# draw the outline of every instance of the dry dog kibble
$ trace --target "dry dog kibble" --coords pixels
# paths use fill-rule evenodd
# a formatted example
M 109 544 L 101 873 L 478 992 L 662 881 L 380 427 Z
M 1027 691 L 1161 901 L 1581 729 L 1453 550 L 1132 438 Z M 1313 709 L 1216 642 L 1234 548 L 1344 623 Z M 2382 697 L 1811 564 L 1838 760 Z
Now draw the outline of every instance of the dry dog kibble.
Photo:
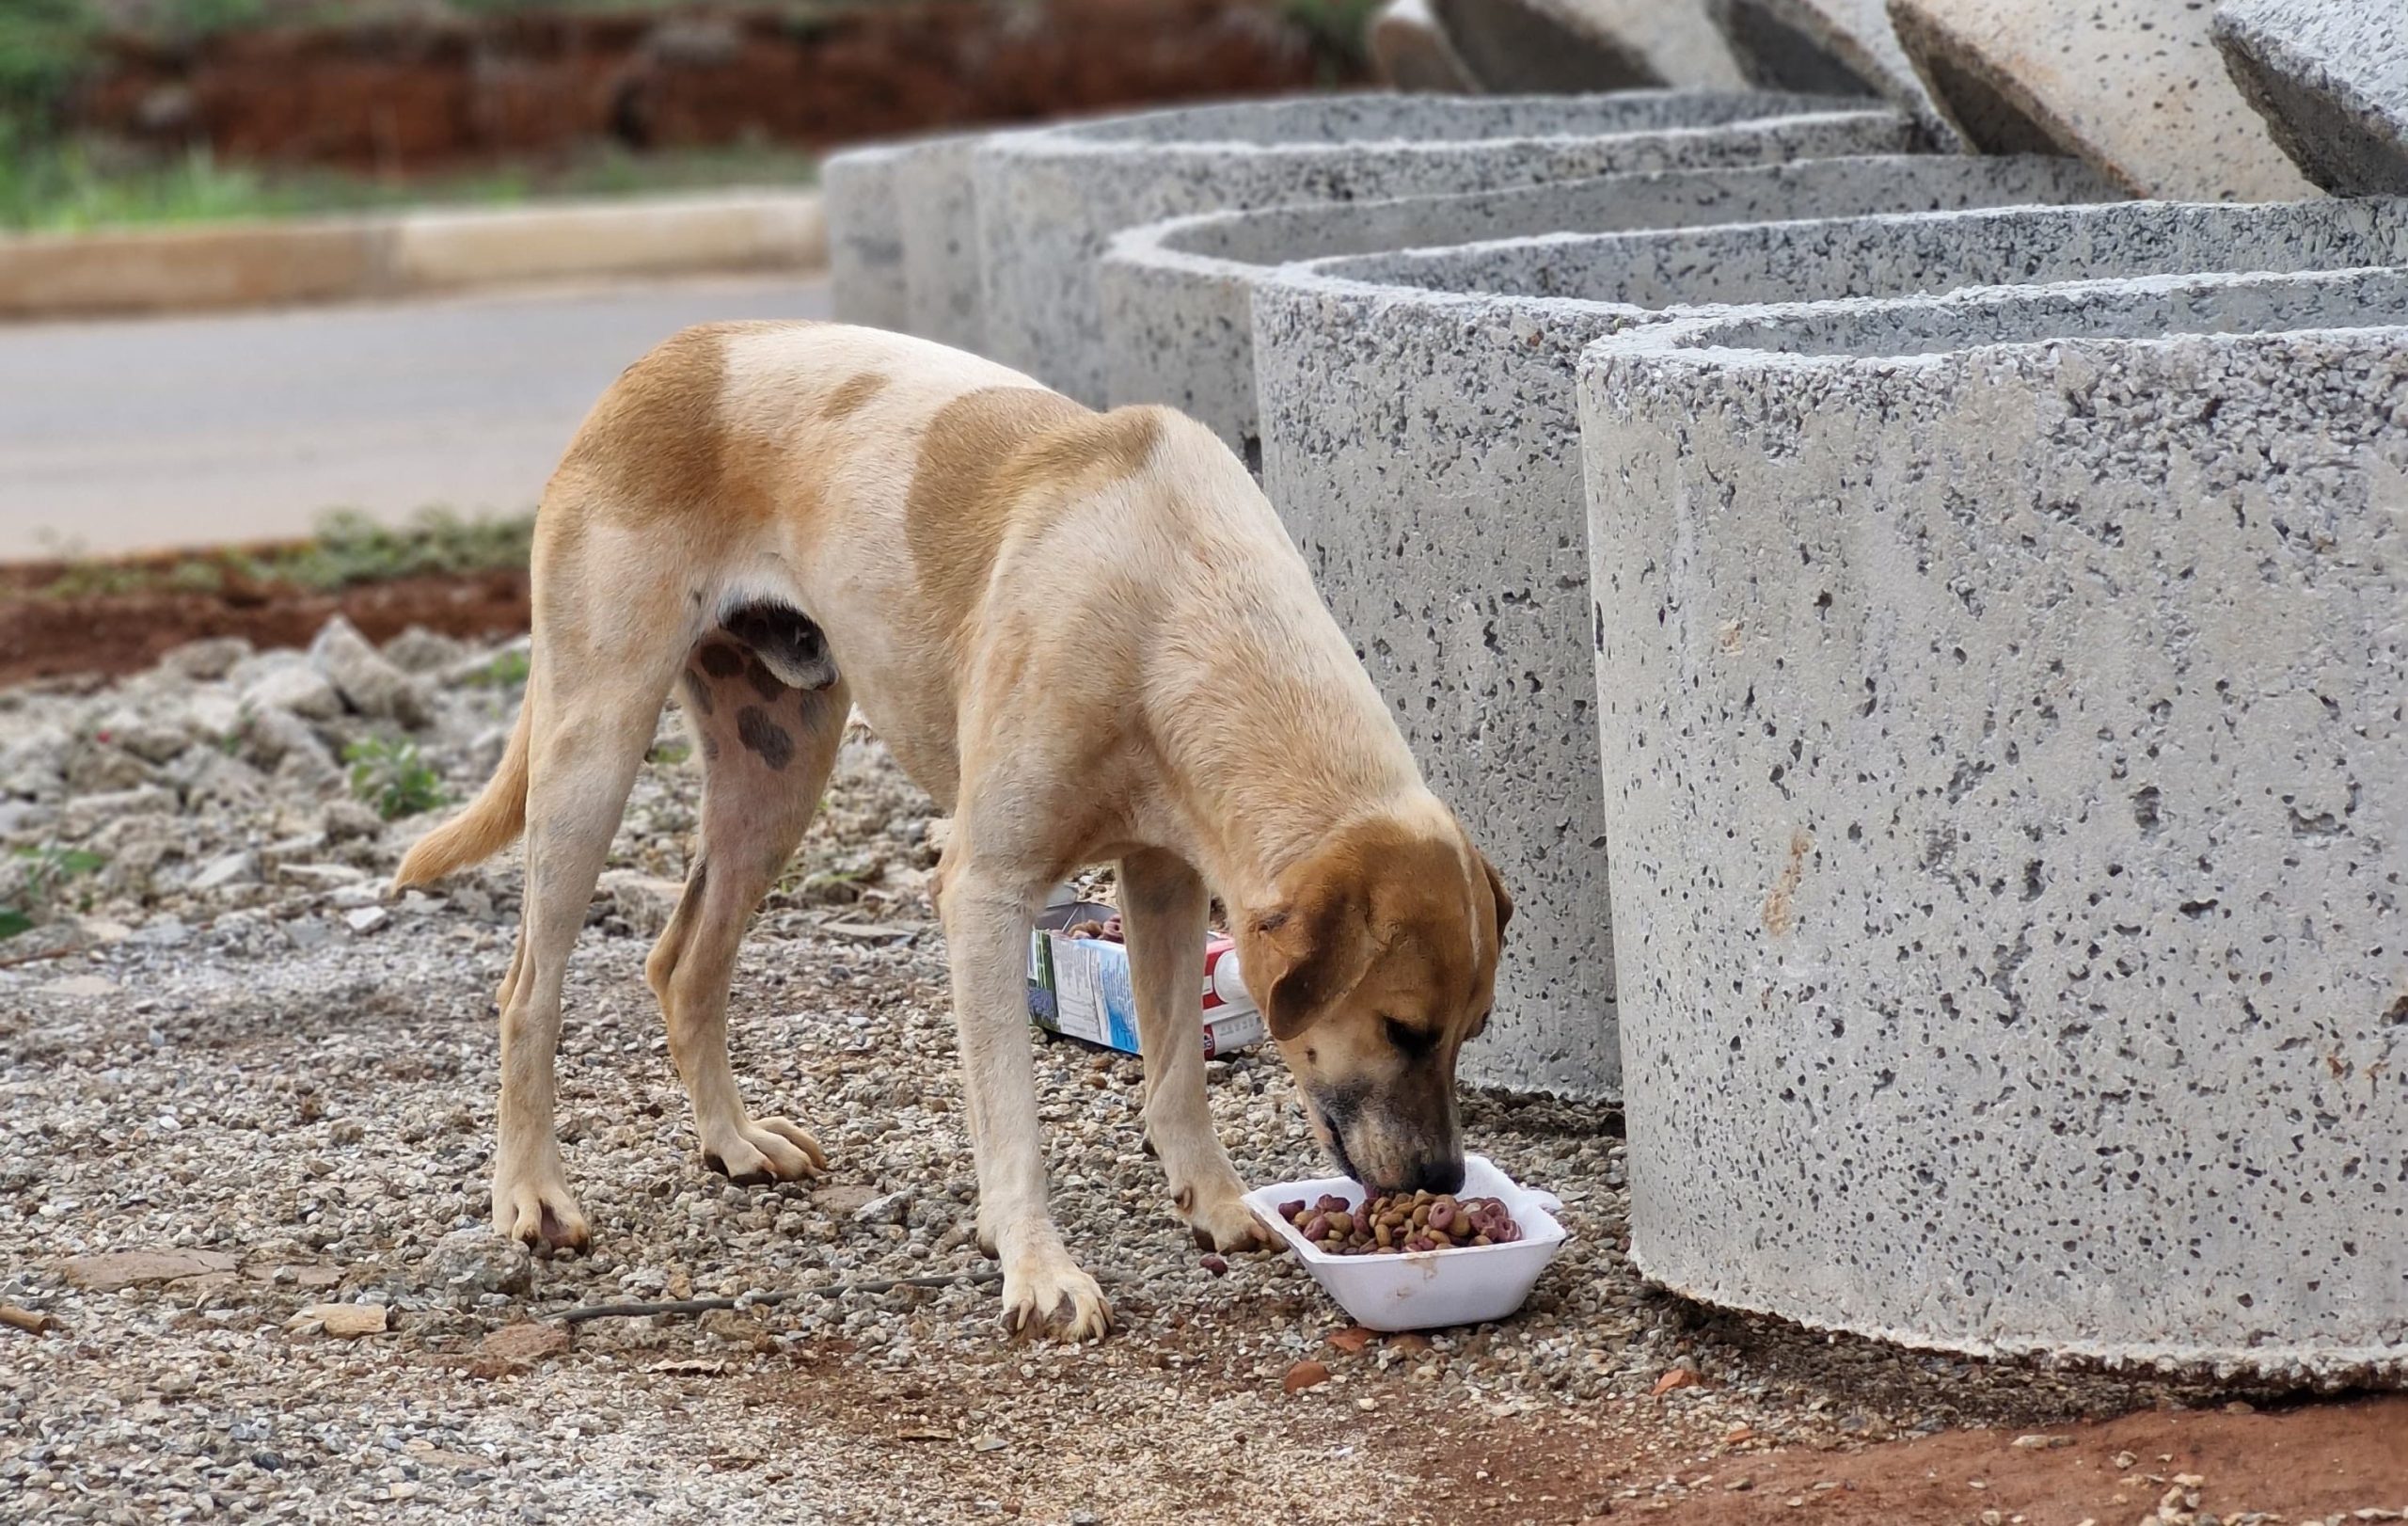
M 1312 1202 L 1297 1200 L 1277 1205 L 1280 1216 L 1323 1251 L 1339 1255 L 1421 1252 L 1446 1248 L 1513 1243 L 1524 1235 L 1500 1199 L 1466 1198 L 1419 1191 L 1380 1196 L 1357 1207 L 1330 1193 Z

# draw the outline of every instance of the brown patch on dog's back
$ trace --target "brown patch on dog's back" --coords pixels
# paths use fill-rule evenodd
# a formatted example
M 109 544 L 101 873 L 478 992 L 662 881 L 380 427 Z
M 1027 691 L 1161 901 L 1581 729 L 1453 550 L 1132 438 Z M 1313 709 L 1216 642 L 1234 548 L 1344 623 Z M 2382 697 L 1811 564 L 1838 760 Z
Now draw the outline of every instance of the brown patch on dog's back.
M 877 373 L 863 372 L 854 375 L 833 389 L 821 403 L 818 412 L 821 419 L 830 421 L 840 421 L 860 410 L 888 386 L 889 378 Z
M 989 577 L 1016 514 L 1038 492 L 1051 488 L 1055 502 L 1085 484 L 1101 485 L 1139 471 L 1154 447 L 1162 424 L 1153 409 L 1129 408 L 1101 415 L 1060 394 L 1037 388 L 997 387 L 963 393 L 936 412 L 924 435 L 906 502 L 906 534 L 918 582 L 944 639 L 955 642 Z
M 786 324 L 737 322 L 696 326 L 678 332 L 627 368 L 589 414 L 554 478 L 580 483 L 579 500 L 624 522 L 644 526 L 670 517 L 760 519 L 772 510 L 764 474 L 732 469 L 729 430 L 722 414 L 728 342 L 738 335 L 790 326 Z

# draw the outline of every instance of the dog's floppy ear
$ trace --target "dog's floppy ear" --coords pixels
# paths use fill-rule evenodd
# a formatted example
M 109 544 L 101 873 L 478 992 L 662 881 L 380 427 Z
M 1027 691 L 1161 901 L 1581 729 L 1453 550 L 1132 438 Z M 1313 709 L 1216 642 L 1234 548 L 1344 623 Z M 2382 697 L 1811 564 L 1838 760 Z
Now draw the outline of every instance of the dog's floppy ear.
M 1513 902 L 1495 866 L 1481 854 L 1474 852 L 1487 879 L 1495 903 L 1497 930 L 1500 940 L 1513 912 Z
M 1308 881 L 1289 902 L 1252 920 L 1250 946 L 1242 954 L 1246 983 L 1257 994 L 1273 1038 L 1284 1041 L 1299 1035 L 1360 980 L 1370 963 L 1371 946 L 1369 910 L 1360 886 L 1344 880 L 1326 878 Z

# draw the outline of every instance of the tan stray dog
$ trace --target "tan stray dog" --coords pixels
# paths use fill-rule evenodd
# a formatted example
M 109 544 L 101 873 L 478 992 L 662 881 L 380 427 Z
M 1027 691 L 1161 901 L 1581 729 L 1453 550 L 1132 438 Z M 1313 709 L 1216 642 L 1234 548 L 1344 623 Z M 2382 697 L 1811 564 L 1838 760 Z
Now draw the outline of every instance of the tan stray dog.
M 726 1057 L 725 1003 L 742 926 L 805 832 L 853 705 L 955 822 L 938 876 L 979 1187 L 979 1242 L 1003 1262 L 1006 1323 L 1092 1338 L 1109 1326 L 1106 1300 L 1063 1247 L 1048 1205 L 1024 989 L 1027 941 L 1047 890 L 1083 864 L 1117 861 L 1146 1071 L 1145 1126 L 1197 1243 L 1226 1250 L 1268 1243 L 1210 1119 L 1196 1008 L 1210 884 L 1228 904 L 1246 978 L 1341 1168 L 1377 1189 L 1458 1186 L 1463 1168 L 1452 1085 L 1458 1046 L 1486 1021 L 1509 898 L 1451 813 L 1429 792 L 1395 725 L 1247 469 L 1206 428 L 1160 407 L 1096 413 L 985 359 L 886 332 L 825 324 L 732 324 L 686 330 L 631 367 L 595 406 L 547 489 L 534 535 L 532 673 L 498 774 L 466 812 L 413 847 L 396 882 L 424 883 L 528 837 L 523 928 L 499 994 L 502 1073 L 492 1217 L 499 1233 L 566 1249 L 588 1240 L 554 1136 L 554 1065 L 564 966 L 665 698 L 678 685 L 705 765 L 702 823 L 685 894 L 647 964 L 709 1165 L 739 1181 L 794 1180 L 825 1165 L 803 1127 L 745 1110 Z

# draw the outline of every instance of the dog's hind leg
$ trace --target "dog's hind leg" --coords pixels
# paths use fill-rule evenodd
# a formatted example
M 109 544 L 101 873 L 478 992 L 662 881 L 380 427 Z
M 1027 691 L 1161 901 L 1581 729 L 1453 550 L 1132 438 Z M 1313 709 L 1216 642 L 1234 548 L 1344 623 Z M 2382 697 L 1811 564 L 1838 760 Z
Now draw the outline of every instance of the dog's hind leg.
M 672 1055 L 692 1102 L 704 1161 L 714 1169 L 746 1185 L 796 1179 L 825 1168 L 822 1147 L 802 1127 L 783 1118 L 753 1118 L 744 1109 L 729 1061 L 726 1019 L 730 978 L 746 922 L 798 845 L 823 794 L 849 711 L 848 692 L 840 681 L 805 691 L 787 687 L 752 654 L 721 636 L 705 637 L 689 658 L 680 690 L 705 767 L 701 827 L 685 893 L 647 962 L 646 976 L 663 1009 Z
M 608 611 L 580 607 L 603 582 L 589 566 L 562 565 L 566 553 L 547 560 L 539 548 L 536 628 L 528 704 L 533 705 L 526 818 L 526 873 L 519 947 L 500 1002 L 501 1083 L 492 1198 L 493 1225 L 500 1234 L 557 1249 L 582 1249 L 589 1238 L 588 1225 L 568 1186 L 556 1135 L 554 1071 L 565 967 L 677 663 L 692 634 L 675 587 L 647 588 L 629 579 L 610 584 Z
M 1149 850 L 1120 860 L 1121 898 L 1145 1074 L 1144 1127 L 1165 1170 L 1175 1204 L 1201 1248 L 1225 1251 L 1261 1248 L 1269 1237 L 1242 1200 L 1244 1189 L 1214 1128 L 1206 1093 L 1203 1045 L 1196 1013 L 1209 906 L 1209 892 L 1194 868 L 1175 854 Z

